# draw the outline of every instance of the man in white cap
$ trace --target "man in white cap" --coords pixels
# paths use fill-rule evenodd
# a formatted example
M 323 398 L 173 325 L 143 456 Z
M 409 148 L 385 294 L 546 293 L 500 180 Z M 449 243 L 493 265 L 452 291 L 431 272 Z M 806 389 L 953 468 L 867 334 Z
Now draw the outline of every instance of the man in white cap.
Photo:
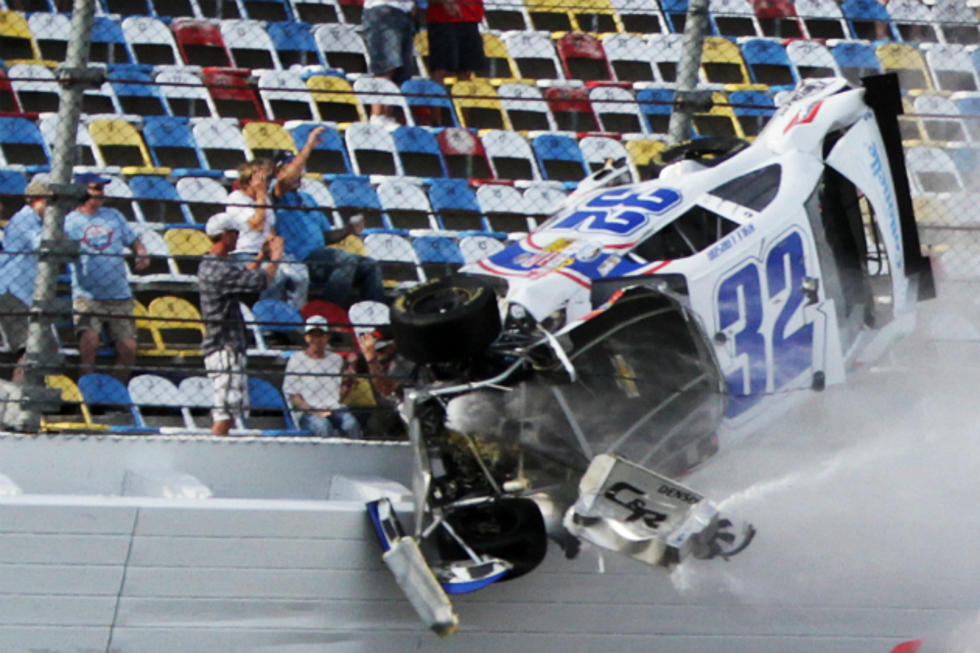
M 237 244 L 239 223 L 226 213 L 219 213 L 208 220 L 205 231 L 214 244 L 201 262 L 198 271 L 198 285 L 205 335 L 202 344 L 205 367 L 212 382 L 215 394 L 212 412 L 212 434 L 227 435 L 236 418 L 243 421 L 248 407 L 247 377 L 245 373 L 246 337 L 244 320 L 238 304 L 244 294 L 262 292 L 275 277 L 283 251 L 282 238 L 270 234 L 253 260 L 243 265 L 228 257 Z
M 345 377 L 345 360 L 337 354 L 326 350 L 329 337 L 329 324 L 323 316 L 313 315 L 305 321 L 304 335 L 307 345 L 304 350 L 296 352 L 289 357 L 283 384 L 283 392 L 294 411 L 299 414 L 298 423 L 301 429 L 308 430 L 318 437 L 335 437 L 362 438 L 361 424 L 342 402 L 350 388 L 350 380 Z

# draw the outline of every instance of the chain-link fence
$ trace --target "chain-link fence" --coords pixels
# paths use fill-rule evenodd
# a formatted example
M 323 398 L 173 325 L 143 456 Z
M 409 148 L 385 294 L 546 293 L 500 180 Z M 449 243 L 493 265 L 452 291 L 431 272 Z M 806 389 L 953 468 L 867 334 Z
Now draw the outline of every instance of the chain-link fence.
M 980 149 L 980 25 L 976 8 L 963 2 L 775 0 L 711 0 L 694 94 L 678 87 L 688 3 L 627 0 L 485 1 L 478 30 L 486 60 L 473 75 L 429 75 L 429 41 L 423 19 L 414 39 L 414 75 L 400 84 L 372 74 L 360 3 L 343 0 L 105 1 L 94 6 L 87 81 L 80 99 L 71 188 L 54 171 L 65 75 L 57 66 L 70 50 L 70 7 L 46 0 L 8 0 L 0 13 L 0 196 L 4 233 L 0 309 L 5 377 L 17 380 L 38 369 L 64 401 L 44 418 L 44 429 L 123 430 L 210 429 L 213 419 L 236 429 L 391 437 L 398 433 L 394 399 L 410 373 L 390 348 L 385 305 L 401 288 L 439 277 L 500 250 L 544 221 L 581 178 L 613 161 L 624 161 L 631 181 L 656 178 L 669 142 L 670 117 L 681 96 L 692 117 L 681 137 L 755 137 L 788 91 L 804 78 L 897 72 L 903 91 L 902 135 L 921 238 L 942 283 L 976 281 L 977 224 L 973 216 Z M 64 201 L 64 236 L 80 250 L 38 256 L 45 206 Z M 42 349 L 61 356 L 43 369 L 20 357 L 28 342 L 28 316 L 45 324 Z M 37 304 L 34 273 L 39 259 L 57 266 L 53 300 Z M 250 414 L 215 409 L 215 396 L 250 399 Z

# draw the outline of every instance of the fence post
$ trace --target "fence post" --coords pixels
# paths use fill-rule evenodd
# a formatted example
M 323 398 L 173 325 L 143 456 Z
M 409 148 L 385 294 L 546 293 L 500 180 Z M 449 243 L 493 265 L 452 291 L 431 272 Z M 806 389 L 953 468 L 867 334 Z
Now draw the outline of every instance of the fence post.
M 704 37 L 707 30 L 708 18 L 708 0 L 689 0 L 685 23 L 684 38 L 681 55 L 678 63 L 674 106 L 670 117 L 668 138 L 670 145 L 675 145 L 687 139 L 690 132 L 691 116 L 693 108 L 693 95 L 696 91 Z
M 51 163 L 50 186 L 53 196 L 44 213 L 33 300 L 30 308 L 26 354 L 23 415 L 18 426 L 23 430 L 37 430 L 48 393 L 43 392 L 45 374 L 60 368 L 61 356 L 50 349 L 50 328 L 59 310 L 55 305 L 56 285 L 60 267 L 77 253 L 77 244 L 66 241 L 62 223 L 67 210 L 77 204 L 84 190 L 70 183 L 74 164 L 77 133 L 83 92 L 88 85 L 101 83 L 102 71 L 86 69 L 94 19 L 94 0 L 74 0 L 71 18 L 71 27 L 65 61 L 55 71 L 60 84 L 58 119 Z

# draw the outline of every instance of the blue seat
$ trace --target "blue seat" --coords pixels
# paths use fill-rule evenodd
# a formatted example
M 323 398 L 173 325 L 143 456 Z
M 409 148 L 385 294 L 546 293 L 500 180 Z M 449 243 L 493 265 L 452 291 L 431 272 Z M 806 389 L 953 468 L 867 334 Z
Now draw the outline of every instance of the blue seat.
M 661 0 L 660 5 L 669 27 L 670 31 L 674 33 L 683 33 L 688 6 L 687 0 Z
M 92 31 L 89 55 L 90 61 L 111 64 L 126 64 L 133 63 L 134 59 L 120 24 L 107 16 L 95 16 Z
M 445 236 L 419 236 L 412 239 L 412 244 L 427 279 L 432 279 L 446 277 L 453 273 L 464 264 L 464 259 L 457 242 L 452 238 Z
M 366 177 L 346 176 L 335 180 L 329 184 L 329 189 L 339 213 L 346 219 L 355 214 L 364 215 L 366 227 L 373 229 L 394 229 L 384 212 L 379 198 L 376 191 L 368 182 Z
M 589 170 L 576 140 L 568 136 L 557 134 L 544 134 L 535 137 L 532 141 L 532 147 L 540 170 L 544 179 L 573 183 L 581 180 L 589 174 Z
M 855 41 L 841 41 L 831 46 L 831 52 L 838 64 L 844 76 L 853 84 L 860 84 L 860 78 L 867 75 L 878 74 L 882 72 L 880 63 L 873 49 L 869 44 Z
M 245 13 L 244 18 L 249 18 L 253 20 L 272 22 L 292 21 L 297 20 L 294 16 L 289 3 L 285 0 L 240 0 Z
M 262 434 L 272 436 L 290 436 L 313 435 L 309 432 L 299 430 L 280 391 L 266 380 L 255 377 L 249 377 L 247 381 L 250 407 L 250 423 L 261 421 L 263 427 L 272 420 L 283 428 L 262 428 Z
M 841 4 L 841 10 L 854 38 L 872 41 L 881 39 L 902 40 L 901 36 L 885 6 L 877 0 L 844 0 Z M 885 34 L 879 34 L 879 25 L 885 25 Z
M 780 42 L 764 39 L 747 39 L 739 45 L 743 58 L 749 70 L 750 75 L 753 82 L 770 86 L 773 91 L 792 88 L 799 82 L 798 72 L 793 65 L 784 47 Z
M 91 373 L 83 376 L 78 380 L 78 386 L 83 396 L 85 402 L 94 415 L 108 411 L 113 413 L 113 419 L 121 419 L 126 423 L 110 425 L 110 429 L 115 432 L 156 433 L 158 429 L 147 427 L 130 396 L 127 388 L 118 378 L 102 373 Z
M 109 67 L 108 78 L 124 112 L 146 117 L 169 115 L 169 109 L 152 77 L 152 66 L 135 64 L 122 64 Z
M 272 332 L 279 333 L 298 333 L 303 322 L 302 316 L 296 307 L 282 300 L 274 299 L 261 299 L 251 308 L 259 329 L 264 333 Z
M 0 211 L 0 219 L 7 220 L 22 206 L 24 199 L 23 194 L 26 187 L 27 181 L 23 174 L 14 170 L 6 170 L 0 169 L 0 204 L 2 204 L 2 211 Z
M 760 91 L 733 91 L 729 96 L 729 101 L 742 128 L 743 132 L 746 136 L 754 136 L 758 134 L 775 112 L 775 105 L 770 94 Z
M 650 132 L 656 134 L 669 134 L 669 123 L 674 97 L 674 89 L 657 88 L 637 90 L 636 98 Z
M 448 176 L 448 171 L 436 138 L 431 132 L 422 127 L 401 126 L 392 133 L 396 149 L 406 175 L 427 178 L 440 178 Z
M 172 174 L 179 176 L 195 175 L 208 169 L 207 161 L 194 136 L 188 119 L 168 116 L 149 116 L 144 121 L 143 137 L 155 166 L 173 168 Z
M 445 88 L 440 84 L 431 80 L 423 79 L 411 79 L 404 82 L 401 86 L 401 90 L 406 100 L 416 124 L 421 125 L 452 127 L 460 127 L 459 122 L 450 97 Z
M 429 188 L 429 199 L 439 224 L 444 229 L 456 231 L 489 231 L 489 227 L 481 211 L 476 195 L 466 179 L 444 179 L 434 181 Z
M 954 164 L 963 179 L 975 179 L 980 170 L 980 149 L 973 147 L 954 147 L 948 149 Z
M 180 197 L 173 183 L 164 177 L 153 175 L 141 175 L 130 178 L 129 185 L 135 199 L 146 221 L 155 224 L 174 225 L 184 227 L 195 224 L 192 214 Z
M 39 128 L 34 122 L 20 117 L 0 117 L 0 166 L 21 166 L 29 173 L 46 171 L 50 170 L 50 153 Z
M 277 51 L 282 67 L 286 69 L 295 64 L 303 66 L 318 65 L 326 66 L 326 62 L 317 46 L 309 24 L 302 22 L 286 21 L 271 23 L 267 26 L 267 31 L 271 40 Z
M 336 128 L 326 124 L 326 130 L 321 136 L 321 141 L 312 151 L 306 166 L 307 171 L 322 174 L 326 176 L 345 175 L 350 175 L 352 171 L 350 159 L 345 145 Z M 301 123 L 290 130 L 297 149 L 301 149 L 306 142 L 309 132 L 314 128 L 321 125 L 319 123 Z

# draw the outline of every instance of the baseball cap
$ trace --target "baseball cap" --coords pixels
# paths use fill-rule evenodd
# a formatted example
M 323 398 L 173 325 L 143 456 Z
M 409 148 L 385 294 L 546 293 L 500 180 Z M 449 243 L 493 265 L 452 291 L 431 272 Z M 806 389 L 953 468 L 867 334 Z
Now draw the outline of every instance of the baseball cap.
M 285 150 L 281 150 L 276 153 L 273 159 L 275 166 L 278 167 L 285 165 L 295 159 L 295 154 L 289 151 Z
M 323 316 L 315 315 L 308 318 L 305 322 L 304 334 L 307 334 L 313 331 L 318 330 L 329 332 L 329 323 Z
M 43 180 L 35 178 L 25 187 L 24 195 L 28 197 L 42 197 L 50 195 L 50 190 L 47 182 Z
M 75 182 L 79 184 L 89 185 L 90 184 L 103 185 L 108 184 L 111 180 L 96 173 L 88 172 L 83 173 L 79 173 L 75 175 Z
M 205 233 L 210 237 L 218 236 L 227 231 L 239 231 L 240 227 L 236 220 L 229 214 L 225 212 L 221 212 L 210 217 L 207 222 L 205 228 Z

